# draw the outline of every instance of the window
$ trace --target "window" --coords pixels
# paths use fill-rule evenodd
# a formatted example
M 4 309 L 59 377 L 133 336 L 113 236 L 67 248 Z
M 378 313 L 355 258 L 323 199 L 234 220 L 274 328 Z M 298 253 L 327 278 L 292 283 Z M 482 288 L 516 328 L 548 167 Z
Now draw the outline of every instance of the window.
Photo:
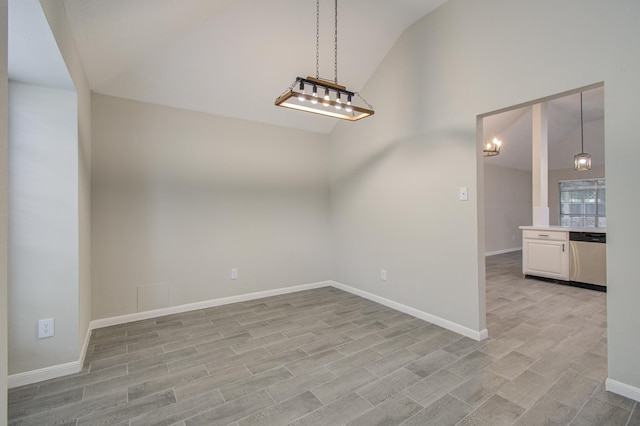
M 587 228 L 606 227 L 606 192 L 605 179 L 588 179 L 586 180 L 580 180 L 560 181 L 560 226 L 566 227 Z

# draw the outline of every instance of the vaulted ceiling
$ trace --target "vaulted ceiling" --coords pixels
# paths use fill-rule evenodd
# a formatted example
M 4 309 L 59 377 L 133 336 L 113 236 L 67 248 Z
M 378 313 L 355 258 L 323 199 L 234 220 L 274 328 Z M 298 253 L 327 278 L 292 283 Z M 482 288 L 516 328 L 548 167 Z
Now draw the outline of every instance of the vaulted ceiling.
M 335 127 L 335 120 L 273 107 L 274 100 L 299 76 L 315 76 L 316 46 L 316 1 L 308 0 L 64 0 L 64 4 L 91 89 L 98 93 L 243 119 L 327 133 Z M 338 81 L 352 90 L 360 91 L 398 38 L 409 26 L 442 4 L 446 0 L 340 0 L 338 4 Z M 334 78 L 334 1 L 320 0 L 320 76 L 329 79 Z
M 581 132 L 584 131 L 584 151 L 592 155 L 593 166 L 604 165 L 605 159 L 604 126 L 604 87 L 583 91 L 583 112 L 584 128 L 580 128 L 580 94 L 578 93 L 547 100 L 548 132 L 548 170 L 569 169 L 573 167 L 573 156 L 581 151 Z M 483 138 L 488 141 L 496 137 L 504 143 L 499 156 L 485 158 L 485 163 L 523 170 L 532 170 L 532 106 L 526 106 L 483 118 Z
M 336 123 L 335 119 L 274 107 L 274 100 L 299 76 L 315 76 L 316 54 L 316 1 L 308 0 L 62 0 L 91 90 L 97 93 L 214 114 L 324 133 L 330 133 Z M 338 5 L 338 81 L 352 90 L 360 91 L 402 33 L 415 22 L 443 4 L 446 0 L 339 0 Z M 9 0 L 9 75 L 12 80 L 63 88 L 73 87 L 37 0 Z M 500 156 L 487 159 L 487 163 L 526 170 L 531 170 L 531 108 L 527 107 L 484 118 L 485 138 L 500 137 L 504 142 Z M 579 95 L 549 100 L 550 168 L 570 168 L 573 155 L 579 151 Z M 585 150 L 593 155 L 595 164 L 604 164 L 604 88 L 584 92 Z M 334 79 L 334 1 L 320 0 L 320 77 Z M 377 100 L 368 98 L 374 107 Z

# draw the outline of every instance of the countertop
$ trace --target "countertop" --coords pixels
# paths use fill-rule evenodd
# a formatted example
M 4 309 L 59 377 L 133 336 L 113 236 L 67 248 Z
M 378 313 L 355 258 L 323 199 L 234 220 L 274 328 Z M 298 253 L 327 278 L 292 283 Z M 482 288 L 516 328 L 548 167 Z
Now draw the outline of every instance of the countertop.
M 544 230 L 553 231 L 576 232 L 586 232 L 603 233 L 607 233 L 606 228 L 574 228 L 570 227 L 550 226 L 520 226 L 519 228 L 522 230 Z

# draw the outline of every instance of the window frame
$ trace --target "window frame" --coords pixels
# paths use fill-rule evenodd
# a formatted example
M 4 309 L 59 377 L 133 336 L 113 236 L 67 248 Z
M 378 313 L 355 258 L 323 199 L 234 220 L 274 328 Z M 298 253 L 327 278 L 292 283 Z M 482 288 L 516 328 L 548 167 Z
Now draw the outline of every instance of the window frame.
M 559 188 L 559 214 L 558 219 L 560 227 L 579 228 L 606 228 L 606 178 L 587 178 L 583 179 L 562 180 L 558 182 Z M 593 197 L 587 198 L 585 193 L 593 191 Z M 563 194 L 568 193 L 569 201 L 563 200 Z M 573 186 L 568 188 L 562 188 L 567 184 Z M 573 197 L 577 193 L 581 193 L 579 197 Z M 592 221 L 593 226 L 587 224 Z M 593 213 L 586 211 L 593 210 Z M 574 212 L 574 208 L 579 211 Z

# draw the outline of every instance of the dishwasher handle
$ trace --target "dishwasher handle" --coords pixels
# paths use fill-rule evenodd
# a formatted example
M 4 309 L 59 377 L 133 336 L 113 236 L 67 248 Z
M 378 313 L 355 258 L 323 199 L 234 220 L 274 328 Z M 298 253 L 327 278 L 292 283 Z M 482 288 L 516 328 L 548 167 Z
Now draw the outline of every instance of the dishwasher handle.
M 570 232 L 569 237 L 570 241 L 577 241 L 595 243 L 606 243 L 606 233 L 594 232 Z

